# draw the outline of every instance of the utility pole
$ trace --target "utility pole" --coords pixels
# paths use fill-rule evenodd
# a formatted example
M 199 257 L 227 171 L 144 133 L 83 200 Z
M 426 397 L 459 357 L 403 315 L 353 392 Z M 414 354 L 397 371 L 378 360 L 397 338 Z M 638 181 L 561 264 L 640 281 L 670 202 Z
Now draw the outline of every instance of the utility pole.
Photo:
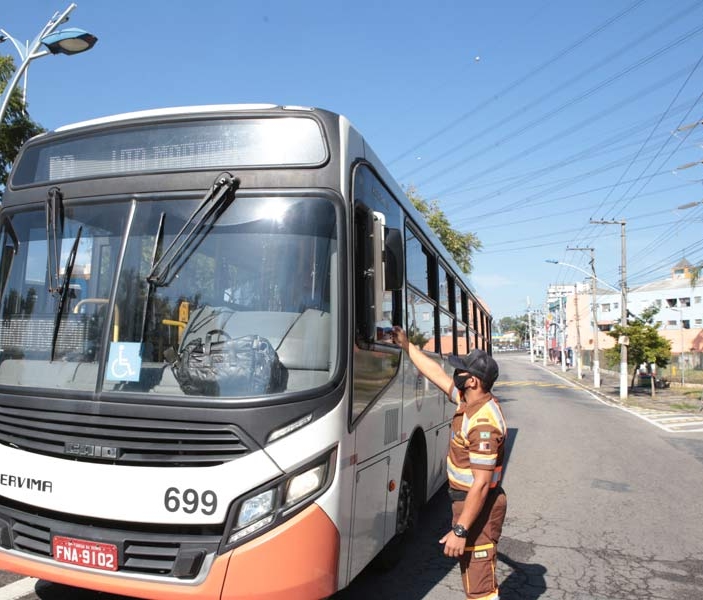
M 600 388 L 601 381 L 600 374 L 599 347 L 599 329 L 597 319 L 597 280 L 595 266 L 594 248 L 590 247 L 567 247 L 567 250 L 576 251 L 590 251 L 591 280 L 593 335 L 593 356 L 592 360 L 593 382 L 594 388 Z
M 574 286 L 574 296 L 575 310 L 576 330 L 577 336 L 576 353 L 577 377 L 579 380 L 583 377 L 582 373 L 581 348 L 580 322 L 580 318 L 578 306 L 578 287 L 576 283 Z
M 627 297 L 626 274 L 626 221 L 607 221 L 603 220 L 599 221 L 591 220 L 590 224 L 619 224 L 621 228 L 621 326 L 624 330 L 627 326 Z M 620 398 L 624 401 L 628 396 L 628 376 L 627 353 L 627 347 L 629 343 L 627 336 L 623 333 L 618 340 L 620 344 Z
M 559 297 L 559 314 L 561 334 L 561 354 L 561 368 L 562 372 L 566 372 L 566 351 L 565 347 L 566 343 L 565 320 L 564 295 L 562 292 Z
M 548 321 L 547 316 L 549 313 L 549 306 L 548 301 L 545 304 L 544 317 L 543 324 L 544 328 L 544 332 L 543 357 L 543 366 L 547 367 L 547 363 L 548 359 L 547 357 L 548 351 Z
M 534 363 L 534 355 L 533 342 L 532 327 L 531 308 L 529 295 L 527 299 L 528 327 L 529 341 L 530 363 Z

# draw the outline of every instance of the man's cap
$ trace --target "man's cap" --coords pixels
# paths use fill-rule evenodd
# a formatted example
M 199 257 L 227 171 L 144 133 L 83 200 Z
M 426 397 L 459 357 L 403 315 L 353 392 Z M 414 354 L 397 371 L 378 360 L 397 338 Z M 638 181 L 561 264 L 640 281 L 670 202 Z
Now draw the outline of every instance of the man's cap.
M 499 376 L 499 370 L 497 362 L 485 351 L 478 349 L 473 349 L 470 353 L 464 356 L 450 355 L 448 358 L 449 363 L 455 368 L 466 372 L 477 377 L 484 383 L 487 388 L 490 388 Z

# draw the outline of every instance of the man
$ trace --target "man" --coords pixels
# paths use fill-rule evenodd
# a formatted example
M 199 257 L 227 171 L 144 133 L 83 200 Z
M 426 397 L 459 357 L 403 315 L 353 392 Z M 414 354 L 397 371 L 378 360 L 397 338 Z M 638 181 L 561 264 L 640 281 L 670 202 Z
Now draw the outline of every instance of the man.
M 458 404 L 452 420 L 452 431 L 447 458 L 447 469 L 453 514 L 452 529 L 439 542 L 444 545 L 444 555 L 459 558 L 463 584 L 467 600 L 498 600 L 499 594 L 496 576 L 497 544 L 500 537 L 507 507 L 506 496 L 499 484 L 501 479 L 507 427 L 497 400 L 490 391 L 499 373 L 497 362 L 484 351 L 475 349 L 465 356 L 449 356 L 448 361 L 455 369 L 453 377 L 448 375 L 441 366 L 410 342 L 402 328 L 395 326 L 393 330 L 393 341 L 404 349 L 420 372 Z

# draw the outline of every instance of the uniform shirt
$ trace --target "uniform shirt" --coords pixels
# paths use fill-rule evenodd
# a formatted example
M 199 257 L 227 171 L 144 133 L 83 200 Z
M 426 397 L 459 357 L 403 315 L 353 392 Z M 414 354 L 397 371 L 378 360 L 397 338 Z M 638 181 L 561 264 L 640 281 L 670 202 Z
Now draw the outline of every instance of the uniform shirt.
M 447 470 L 450 487 L 460 490 L 468 491 L 474 482 L 473 469 L 492 471 L 491 488 L 496 487 L 501 480 L 504 454 L 504 443 L 507 432 L 507 426 L 497 400 L 494 396 L 484 404 L 470 409 L 457 389 L 453 387 L 451 395 L 458 405 L 452 420 L 452 430 L 447 459 Z

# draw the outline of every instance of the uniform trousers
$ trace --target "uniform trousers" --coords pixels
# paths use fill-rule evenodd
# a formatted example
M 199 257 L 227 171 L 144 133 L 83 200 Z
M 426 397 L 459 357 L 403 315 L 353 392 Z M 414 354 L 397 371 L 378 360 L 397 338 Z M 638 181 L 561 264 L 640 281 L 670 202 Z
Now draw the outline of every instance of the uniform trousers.
M 506 496 L 502 488 L 498 486 L 489 490 L 485 503 L 478 517 L 468 531 L 465 553 L 459 560 L 460 564 L 462 580 L 467 599 L 476 600 L 498 600 L 499 592 L 496 574 L 497 552 L 497 547 L 506 513 L 507 505 Z M 450 490 L 453 516 L 452 525 L 455 525 L 462 511 L 464 504 L 464 500 L 456 500 L 462 495 L 455 490 Z

